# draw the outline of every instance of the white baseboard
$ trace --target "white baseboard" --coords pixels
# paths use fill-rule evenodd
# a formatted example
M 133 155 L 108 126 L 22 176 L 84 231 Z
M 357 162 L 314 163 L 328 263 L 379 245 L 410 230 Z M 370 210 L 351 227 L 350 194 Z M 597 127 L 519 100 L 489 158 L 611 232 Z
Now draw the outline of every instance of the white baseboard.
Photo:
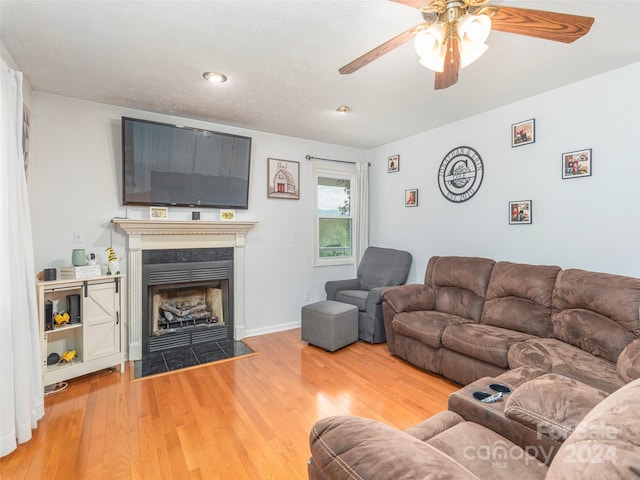
M 301 321 L 296 321 L 298 322 L 293 322 L 275 325 L 267 327 L 252 329 L 247 329 L 245 338 L 255 336 L 261 335 L 283 331 L 302 327 L 301 326 Z

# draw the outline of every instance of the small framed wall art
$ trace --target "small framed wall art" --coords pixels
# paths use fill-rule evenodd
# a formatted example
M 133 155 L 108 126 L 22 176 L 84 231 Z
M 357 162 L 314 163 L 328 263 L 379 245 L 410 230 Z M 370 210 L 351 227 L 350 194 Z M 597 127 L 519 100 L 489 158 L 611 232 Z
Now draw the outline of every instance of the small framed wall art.
M 166 207 L 157 207 L 153 206 L 151 207 L 150 208 L 150 219 L 153 220 L 164 220 L 168 219 L 168 208 Z
M 592 150 L 590 149 L 575 151 L 562 154 L 562 178 L 564 179 L 580 177 L 591 176 L 592 172 Z
M 399 159 L 400 159 L 399 155 L 395 155 L 388 157 L 388 173 L 398 172 L 399 170 Z
M 521 200 L 519 201 L 513 201 L 509 202 L 509 224 L 515 225 L 518 224 L 532 224 L 532 200 Z
M 299 200 L 300 196 L 299 187 L 299 162 L 268 158 L 267 179 L 267 198 L 275 198 Z
M 220 217 L 221 221 L 235 221 L 235 210 L 229 209 L 221 209 L 220 213 Z
M 405 191 L 405 206 L 408 207 L 414 207 L 418 206 L 418 189 L 410 189 Z
M 512 125 L 512 130 L 511 134 L 512 140 L 512 147 L 515 147 L 533 143 L 535 142 L 535 119 L 530 119 L 520 122 L 516 123 Z

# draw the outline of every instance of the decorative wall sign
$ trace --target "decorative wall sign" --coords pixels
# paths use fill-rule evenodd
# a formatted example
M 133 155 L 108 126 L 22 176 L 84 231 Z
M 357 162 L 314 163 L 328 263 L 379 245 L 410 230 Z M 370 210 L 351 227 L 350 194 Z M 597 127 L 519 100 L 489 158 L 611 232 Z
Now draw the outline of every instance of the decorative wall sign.
M 395 155 L 388 157 L 388 173 L 391 173 L 399 171 L 399 155 Z
M 521 201 L 515 201 L 509 202 L 509 224 L 532 224 L 532 200 L 523 200 Z
M 418 205 L 418 189 L 410 189 L 405 191 L 405 206 L 408 207 L 414 207 Z
M 562 154 L 562 179 L 591 176 L 592 172 L 592 150 L 590 149 L 581 150 Z
M 452 202 L 458 203 L 463 202 L 473 197 L 480 187 L 482 182 L 484 171 L 482 160 L 477 151 L 470 147 L 465 146 L 461 146 L 453 149 L 445 156 L 439 168 L 438 181 L 440 190 L 445 197 Z
M 512 147 L 516 147 L 536 142 L 535 141 L 535 119 L 532 119 L 521 122 L 512 125 Z
M 268 198 L 278 198 L 299 200 L 299 162 L 268 158 L 267 184 L 267 194 Z

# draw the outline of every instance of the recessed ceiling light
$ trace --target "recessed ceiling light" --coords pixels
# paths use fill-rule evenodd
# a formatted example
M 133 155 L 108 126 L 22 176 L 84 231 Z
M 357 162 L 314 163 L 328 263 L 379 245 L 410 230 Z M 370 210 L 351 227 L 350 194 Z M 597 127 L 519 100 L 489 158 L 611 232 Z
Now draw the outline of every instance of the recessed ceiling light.
M 211 82 L 216 83 L 222 83 L 227 81 L 227 77 L 223 74 L 218 72 L 204 72 L 203 77 Z
M 346 114 L 351 112 L 352 110 L 352 108 L 348 106 L 340 106 L 336 108 L 336 112 L 343 114 Z

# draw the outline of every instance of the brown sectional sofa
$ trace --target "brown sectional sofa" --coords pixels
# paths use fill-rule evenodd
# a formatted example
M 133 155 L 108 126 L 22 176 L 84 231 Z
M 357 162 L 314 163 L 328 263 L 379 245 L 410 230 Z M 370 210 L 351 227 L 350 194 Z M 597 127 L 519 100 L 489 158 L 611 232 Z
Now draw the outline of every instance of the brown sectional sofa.
M 389 351 L 420 367 L 467 385 L 449 396 L 448 409 L 403 432 L 370 419 L 349 416 L 331 417 L 318 421 L 310 431 L 309 479 L 480 479 L 487 478 L 550 479 L 640 479 L 640 279 L 580 270 L 563 270 L 555 266 L 529 265 L 466 257 L 432 257 L 428 263 L 424 284 L 388 288 L 383 294 L 383 310 Z M 508 387 L 503 397 L 494 403 L 480 402 L 474 394 L 498 391 L 498 387 Z
M 563 270 L 558 266 L 528 265 L 474 257 L 432 257 L 428 262 L 424 284 L 413 284 L 390 288 L 383 292 L 383 309 L 388 348 L 390 352 L 420 367 L 465 385 L 483 377 L 496 377 L 509 370 L 524 366 L 537 368 L 547 373 L 558 373 L 611 393 L 640 375 L 640 279 L 575 269 Z

